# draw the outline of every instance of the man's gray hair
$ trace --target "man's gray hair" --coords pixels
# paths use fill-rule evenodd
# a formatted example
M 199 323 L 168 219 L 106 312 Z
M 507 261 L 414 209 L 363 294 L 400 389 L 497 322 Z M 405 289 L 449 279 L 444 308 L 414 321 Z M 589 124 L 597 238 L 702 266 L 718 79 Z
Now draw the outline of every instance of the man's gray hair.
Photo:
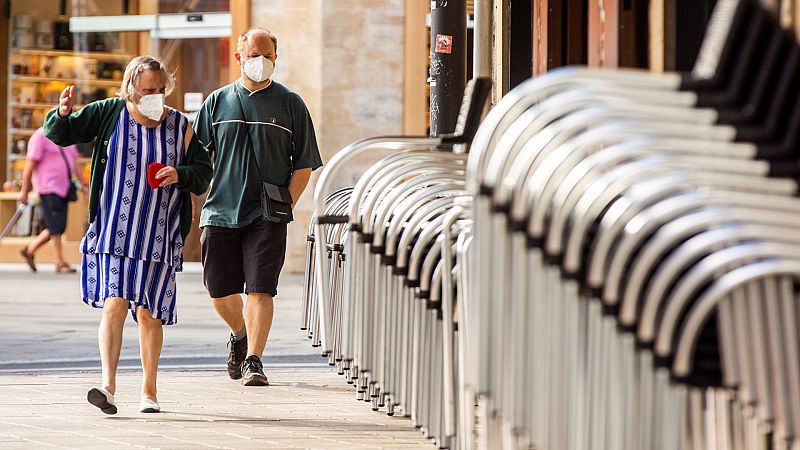
M 249 40 L 253 35 L 258 34 L 266 34 L 270 39 L 273 43 L 276 52 L 277 54 L 278 44 L 277 37 L 269 30 L 265 28 L 260 28 L 252 28 L 238 37 L 237 44 L 237 52 L 241 54 L 244 49 L 245 44 L 249 44 Z
M 168 95 L 174 90 L 176 84 L 174 75 L 168 70 L 160 59 L 149 56 L 139 56 L 132 59 L 126 67 L 120 89 L 117 91 L 117 96 L 128 101 L 134 102 L 139 100 L 140 94 L 137 89 L 138 80 L 144 71 L 156 71 L 162 74 L 165 84 L 165 94 Z

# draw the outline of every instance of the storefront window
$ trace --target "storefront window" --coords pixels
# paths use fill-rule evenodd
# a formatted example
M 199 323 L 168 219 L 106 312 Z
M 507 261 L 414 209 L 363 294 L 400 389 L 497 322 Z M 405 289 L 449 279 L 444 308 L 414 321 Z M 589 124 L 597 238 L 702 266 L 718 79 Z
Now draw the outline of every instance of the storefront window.
M 10 185 L 4 185 L 5 190 L 17 190 L 20 186 L 28 139 L 43 123 L 44 116 L 58 101 L 60 92 L 68 85 L 74 84 L 77 90 L 76 107 L 114 95 L 119 86 L 126 63 L 137 51 L 136 33 L 71 33 L 68 19 L 73 15 L 119 15 L 123 13 L 121 1 L 82 1 L 64 2 L 56 0 L 26 1 L 16 0 L 11 2 L 11 30 L 9 54 L 8 145 L 6 154 Z M 91 150 L 90 144 L 80 147 L 83 155 L 88 156 Z
M 93 101 L 113 96 L 118 88 L 128 61 L 136 55 L 157 53 L 170 69 L 174 70 L 178 78 L 177 90 L 166 100 L 169 105 L 190 113 L 199 99 L 228 81 L 228 37 L 203 38 L 194 36 L 190 41 L 183 39 L 161 39 L 156 42 L 142 38 L 143 31 L 71 33 L 69 19 L 75 16 L 120 16 L 155 10 L 160 14 L 228 12 L 229 0 L 74 0 L 70 1 L 54 0 L 23 1 L 13 0 L 11 4 L 11 29 L 9 56 L 9 80 L 7 176 L 13 190 L 19 188 L 28 139 L 42 124 L 46 112 L 57 103 L 60 92 L 70 84 L 76 85 L 78 107 Z M 81 148 L 85 156 L 90 156 L 91 144 Z
M 213 91 L 223 85 L 228 83 L 229 61 L 229 38 L 208 38 L 204 39 L 179 39 L 161 40 L 159 53 L 170 69 L 174 71 L 177 81 L 175 90 L 166 100 L 167 104 L 188 114 L 191 120 L 196 110 L 199 97 L 203 99 Z
M 172 95 L 167 98 L 167 104 L 187 113 L 192 120 L 199 99 L 206 97 L 209 93 L 228 82 L 229 58 L 229 37 L 217 38 L 161 39 L 159 45 L 159 54 L 175 72 L 178 82 Z M 158 0 L 158 11 L 162 14 L 189 13 L 205 13 L 228 12 L 230 8 L 230 0 Z
M 214 36 L 203 35 L 203 28 L 189 28 L 202 18 L 227 13 L 231 4 L 227 0 L 10 0 L 9 47 L 1 50 L 8 54 L 7 81 L 8 103 L 2 106 L 7 108 L 6 151 L 1 154 L 7 164 L 3 191 L 16 191 L 20 189 L 29 139 L 43 123 L 46 113 L 58 103 L 60 93 L 68 85 L 76 85 L 76 109 L 95 100 L 116 96 L 126 65 L 134 56 L 156 53 L 177 76 L 177 88 L 167 99 L 167 104 L 192 116 L 202 101 L 209 93 L 228 82 L 229 60 L 229 29 L 210 25 L 204 28 L 215 32 Z M 177 27 L 166 32 L 159 29 L 125 28 L 128 15 L 171 14 L 172 23 L 176 23 L 175 15 L 187 14 L 186 21 L 177 16 Z M 101 17 L 114 27 L 83 28 L 78 32 L 70 26 L 70 17 Z M 87 177 L 93 145 L 89 143 L 78 147 L 83 157 L 79 161 Z M 0 203 L 15 199 L 10 195 L 0 197 Z M 17 230 L 17 235 L 25 235 L 36 230 Z M 85 224 L 85 218 L 79 218 L 76 223 Z M 154 22 L 160 24 L 168 21 L 159 20 Z M 81 229 L 75 235 L 80 237 Z

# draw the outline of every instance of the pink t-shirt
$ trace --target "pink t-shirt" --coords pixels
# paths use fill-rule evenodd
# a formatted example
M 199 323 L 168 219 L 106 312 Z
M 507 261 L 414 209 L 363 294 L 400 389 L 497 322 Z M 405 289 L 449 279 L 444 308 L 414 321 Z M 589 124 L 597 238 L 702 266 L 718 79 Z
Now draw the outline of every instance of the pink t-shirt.
M 27 157 L 37 162 L 33 174 L 33 188 L 39 194 L 56 194 L 65 198 L 68 192 L 69 184 L 79 154 L 76 146 L 63 147 L 64 154 L 69 165 L 69 171 L 67 170 L 65 160 L 61 154 L 60 147 L 45 137 L 42 128 L 38 128 L 29 140 L 27 150 Z

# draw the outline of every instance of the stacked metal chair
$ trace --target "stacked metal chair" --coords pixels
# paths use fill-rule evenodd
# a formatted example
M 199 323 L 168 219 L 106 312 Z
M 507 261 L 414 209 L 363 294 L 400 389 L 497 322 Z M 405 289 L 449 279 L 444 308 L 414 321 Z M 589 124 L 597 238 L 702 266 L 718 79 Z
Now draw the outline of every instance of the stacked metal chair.
M 516 447 L 602 449 L 672 448 L 797 448 L 796 415 L 800 405 L 790 398 L 798 381 L 794 337 L 793 268 L 799 253 L 782 238 L 797 220 L 796 181 L 766 176 L 797 176 L 798 77 L 773 62 L 764 49 L 778 46 L 791 62 L 799 48 L 755 2 L 719 2 L 695 75 L 702 75 L 709 61 L 715 61 L 711 75 L 693 80 L 673 76 L 566 69 L 525 83 L 500 102 L 488 116 L 472 145 L 467 177 L 473 195 L 473 242 L 466 254 L 474 260 L 470 277 L 475 298 L 467 301 L 478 325 L 473 343 L 477 353 L 468 386 L 476 395 L 483 423 L 481 444 L 491 448 L 511 442 Z M 765 78 L 780 89 L 750 96 L 742 86 L 762 86 Z M 754 330 L 747 308 L 763 309 L 750 312 L 761 321 Z M 725 74 L 726 60 L 738 63 Z M 734 57 L 741 51 L 751 59 Z M 754 30 L 743 37 L 742 28 Z
M 358 398 L 372 403 L 374 410 L 385 407 L 388 414 L 394 414 L 397 408 L 443 448 L 451 447 L 456 435 L 455 417 L 457 388 L 453 337 L 455 333 L 453 274 L 455 234 L 445 235 L 445 227 L 452 228 L 466 209 L 459 204 L 466 195 L 466 148 L 476 132 L 490 88 L 489 79 L 475 79 L 468 84 L 456 133 L 435 138 L 424 137 L 376 138 L 354 144 L 340 151 L 327 165 L 318 182 L 316 196 L 317 213 L 309 230 L 303 324 L 314 344 L 323 345 L 323 353 L 357 389 Z M 327 193 L 353 161 L 367 156 L 375 159 L 354 187 Z
M 357 387 L 360 398 L 394 415 L 398 408 L 442 448 L 629 449 L 800 449 L 800 351 L 796 286 L 800 275 L 800 240 L 794 231 L 800 223 L 797 152 L 800 135 L 800 46 L 756 0 L 719 0 L 694 72 L 686 75 L 567 68 L 524 82 L 493 107 L 469 145 L 443 154 L 448 138 L 381 138 L 356 144 L 341 151 L 325 168 L 316 191 L 317 214 L 311 235 L 327 248 L 310 246 L 306 303 L 311 336 Z M 371 166 L 351 192 L 327 195 L 338 172 L 354 155 L 380 148 L 394 151 Z
M 312 222 L 309 226 L 307 237 L 306 260 L 306 268 L 304 274 L 304 284 L 305 290 L 303 296 L 302 330 L 308 330 L 308 337 L 313 340 L 312 346 L 317 347 L 321 346 L 319 304 L 311 300 L 316 298 L 316 285 L 312 282 L 315 269 L 315 253 L 318 249 Z M 343 241 L 347 239 L 345 223 L 338 223 L 326 228 L 328 237 L 323 248 L 327 256 L 327 263 L 325 267 L 331 272 L 332 287 L 331 296 L 336 299 L 333 303 L 340 304 L 339 300 L 342 296 L 343 284 L 339 275 L 343 270 L 345 258 L 343 252 Z M 326 200 L 325 214 L 337 216 L 345 213 L 349 205 L 349 201 L 352 188 L 342 188 L 330 194 Z M 342 361 L 335 354 L 331 353 L 330 361 Z M 343 364 L 340 368 L 340 374 L 344 374 L 346 368 Z

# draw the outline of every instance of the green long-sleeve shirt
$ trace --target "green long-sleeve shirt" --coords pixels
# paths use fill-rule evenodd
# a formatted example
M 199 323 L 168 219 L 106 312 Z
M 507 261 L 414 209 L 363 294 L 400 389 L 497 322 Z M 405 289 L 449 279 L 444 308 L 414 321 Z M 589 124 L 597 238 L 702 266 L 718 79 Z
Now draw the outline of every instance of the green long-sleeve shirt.
M 89 223 L 94 222 L 102 188 L 107 159 L 105 150 L 107 147 L 126 102 L 119 98 L 112 98 L 93 102 L 66 117 L 59 116 L 57 108 L 50 111 L 45 118 L 44 129 L 45 136 L 58 145 L 63 146 L 90 142 L 96 138 L 93 150 L 89 202 Z M 183 164 L 175 168 L 178 174 L 177 188 L 181 191 L 180 231 L 184 241 L 191 230 L 192 218 L 192 205 L 190 193 L 201 195 L 207 190 L 213 171 L 208 154 L 198 141 L 197 137 L 193 135 L 188 146 Z

